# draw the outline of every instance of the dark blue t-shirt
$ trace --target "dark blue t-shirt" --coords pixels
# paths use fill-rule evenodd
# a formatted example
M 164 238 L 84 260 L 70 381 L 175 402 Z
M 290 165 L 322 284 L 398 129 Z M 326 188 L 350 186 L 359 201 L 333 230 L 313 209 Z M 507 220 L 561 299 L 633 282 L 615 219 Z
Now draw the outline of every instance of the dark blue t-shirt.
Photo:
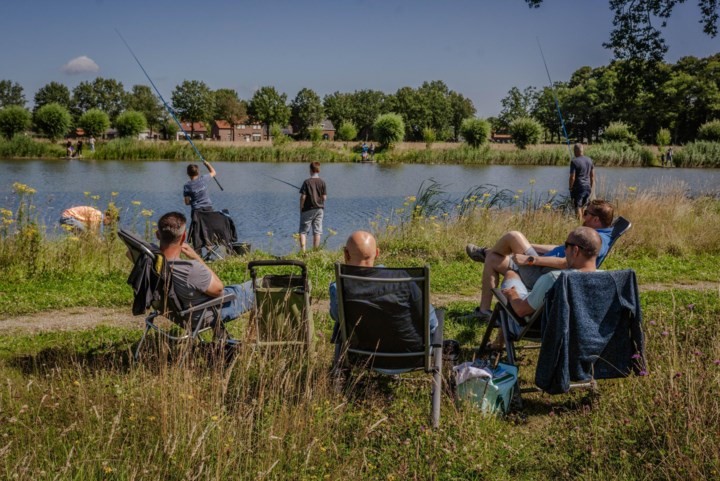
M 196 179 L 188 181 L 184 186 L 183 191 L 183 197 L 190 197 L 190 205 L 192 210 L 195 210 L 199 208 L 212 207 L 212 203 L 209 197 L 208 188 L 208 184 L 212 176 L 209 174 L 204 174 Z
M 570 166 L 570 173 L 575 175 L 575 180 L 571 190 L 573 191 L 588 190 L 591 188 L 590 174 L 593 169 L 593 161 L 588 157 L 584 156 L 580 156 L 572 159 Z

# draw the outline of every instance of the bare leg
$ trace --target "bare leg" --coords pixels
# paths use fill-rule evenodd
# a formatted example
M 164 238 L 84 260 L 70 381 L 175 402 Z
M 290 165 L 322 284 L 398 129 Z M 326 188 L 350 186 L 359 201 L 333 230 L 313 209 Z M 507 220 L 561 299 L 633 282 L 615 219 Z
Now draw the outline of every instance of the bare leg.
M 498 286 L 498 274 L 505 275 L 508 269 L 509 261 L 508 257 L 504 256 L 490 250 L 487 254 L 483 270 L 481 293 L 480 310 L 490 310 L 492 299 L 492 289 Z
M 503 256 L 508 256 L 514 254 L 524 254 L 531 246 L 525 235 L 518 231 L 509 231 L 502 236 L 491 249 L 494 252 Z
M 299 234 L 300 251 L 305 252 L 306 248 L 306 234 Z
M 584 209 L 581 207 L 577 207 L 576 210 L 576 214 L 580 222 L 583 223 L 584 219 L 583 212 Z
M 321 236 L 318 234 L 314 234 L 313 237 L 313 247 L 314 249 L 318 249 L 320 246 Z

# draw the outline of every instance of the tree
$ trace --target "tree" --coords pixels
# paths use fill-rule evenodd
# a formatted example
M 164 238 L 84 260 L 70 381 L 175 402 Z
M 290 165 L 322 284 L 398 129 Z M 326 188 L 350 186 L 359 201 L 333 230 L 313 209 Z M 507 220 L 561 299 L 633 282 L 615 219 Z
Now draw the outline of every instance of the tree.
M 12 138 L 15 135 L 23 132 L 29 128 L 31 124 L 31 116 L 28 110 L 19 105 L 9 105 L 0 109 L 0 133 L 8 139 Z
M 449 95 L 451 114 L 451 118 L 450 122 L 452 128 L 453 138 L 456 141 L 460 139 L 462 122 L 467 118 L 471 118 L 475 115 L 476 111 L 472 101 L 461 94 L 454 91 L 450 91 Z
M 0 108 L 11 106 L 19 106 L 24 107 L 26 100 L 23 92 L 23 88 L 19 83 L 8 80 L 0 80 Z
M 395 144 L 403 139 L 405 132 L 405 127 L 401 116 L 395 113 L 387 113 L 378 116 L 373 126 L 374 137 L 379 143 L 387 148 L 392 148 Z
M 79 127 L 83 129 L 86 136 L 102 137 L 110 125 L 110 122 L 108 114 L 101 110 L 97 109 L 90 109 L 81 116 L 78 122 Z
M 66 135 L 70 128 L 72 121 L 71 116 L 67 108 L 59 103 L 48 103 L 39 108 L 34 112 L 33 117 L 35 128 L 44 135 L 54 142 Z
M 665 146 L 669 145 L 672 142 L 670 130 L 663 128 L 659 129 L 656 135 L 656 144 L 661 150 Z
M 142 113 L 146 121 L 146 127 L 150 129 L 150 133 L 160 128 L 162 124 L 165 112 L 164 108 L 157 97 L 153 93 L 150 87 L 145 85 L 134 85 L 128 97 L 127 108 L 130 110 Z
M 127 101 L 127 94 L 124 89 L 123 84 L 113 79 L 105 79 L 101 77 L 97 77 L 92 83 L 88 82 L 82 82 L 73 90 L 71 111 L 77 119 L 84 113 L 92 109 L 97 109 L 105 112 L 112 121 L 125 109 Z
M 186 121 L 191 123 L 191 131 L 190 136 L 194 138 L 194 126 L 195 122 L 207 121 L 212 115 L 214 108 L 214 98 L 210 89 L 204 82 L 195 80 L 191 81 L 185 80 L 173 90 L 171 97 L 174 110 L 176 111 L 181 120 Z
M 287 105 L 287 95 L 278 93 L 274 87 L 268 86 L 264 86 L 257 90 L 254 94 L 248 106 L 248 113 L 254 120 L 268 125 L 277 124 L 281 126 L 287 126 L 290 118 L 290 109 Z
M 290 137 L 283 132 L 283 127 L 279 124 L 272 124 L 269 129 L 269 134 L 272 139 L 273 146 L 280 146 L 292 140 Z
M 66 85 L 53 81 L 40 88 L 36 93 L 34 97 L 34 103 L 33 112 L 35 112 L 44 106 L 55 102 L 69 110 L 71 103 L 70 91 Z
M 350 121 L 343 121 L 338 128 L 336 134 L 337 139 L 343 141 L 351 141 L 355 139 L 357 135 L 357 130 L 354 124 Z
M 499 118 L 500 124 L 503 129 L 507 129 L 514 120 L 521 117 L 529 117 L 535 105 L 536 99 L 536 91 L 534 87 L 527 87 L 524 91 L 520 91 L 517 87 L 512 87 L 506 96 L 501 101 L 502 109 Z
M 323 105 L 326 117 L 336 126 L 340 126 L 345 122 L 353 122 L 354 116 L 355 116 L 353 95 L 348 93 L 341 93 L 336 91 L 332 94 L 326 95 L 323 100 Z
M 290 121 L 295 132 L 299 134 L 300 138 L 307 138 L 310 132 L 310 129 L 319 124 L 324 120 L 324 111 L 320 97 L 312 90 L 308 88 L 303 88 L 298 93 L 291 103 L 290 107 L 291 111 Z
M 534 119 L 530 117 L 518 117 L 510 125 L 509 130 L 515 145 L 521 149 L 525 149 L 529 145 L 537 144 L 542 133 L 542 125 Z
M 612 122 L 604 131 L 602 135 L 603 142 L 619 142 L 626 143 L 631 145 L 637 143 L 637 137 L 632 132 L 629 125 L 623 122 Z
M 661 61 L 668 48 L 659 29 L 655 27 L 655 22 L 659 19 L 660 27 L 664 28 L 674 9 L 677 5 L 685 2 L 685 0 L 609 0 L 609 5 L 614 15 L 613 23 L 614 27 L 610 34 L 610 41 L 602 44 L 606 48 L 612 49 L 616 59 L 627 59 L 632 58 L 655 61 Z M 704 33 L 713 38 L 717 35 L 720 4 L 717 0 L 697 0 Z M 530 8 L 538 8 L 544 0 L 525 0 Z
M 461 127 L 461 133 L 467 143 L 472 147 L 476 148 L 488 142 L 490 136 L 491 130 L 490 122 L 482 119 L 474 118 L 468 118 L 463 121 Z
M 374 90 L 355 91 L 351 96 L 353 107 L 353 122 L 357 127 L 359 131 L 359 137 L 366 140 L 373 133 L 373 126 L 378 116 L 388 111 L 386 106 L 387 100 L 387 96 L 383 92 Z
M 247 106 L 245 102 L 239 99 L 237 92 L 232 89 L 219 89 L 213 92 L 215 109 L 214 107 L 213 120 L 226 120 L 232 127 L 247 116 Z M 235 128 L 231 129 L 233 135 L 232 139 L 234 142 Z
M 115 121 L 115 125 L 118 131 L 119 137 L 132 137 L 137 138 L 139 134 L 147 128 L 147 122 L 143 113 L 136 111 L 128 110 L 119 115 Z
M 712 120 L 714 121 L 707 122 L 700 126 L 698 130 L 698 139 L 701 140 L 713 142 L 720 142 L 720 120 Z

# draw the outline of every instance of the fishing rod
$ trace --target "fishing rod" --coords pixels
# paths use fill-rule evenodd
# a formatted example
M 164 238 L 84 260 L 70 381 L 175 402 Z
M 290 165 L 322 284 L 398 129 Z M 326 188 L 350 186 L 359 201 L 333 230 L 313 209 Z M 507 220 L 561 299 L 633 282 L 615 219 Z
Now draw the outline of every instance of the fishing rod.
M 118 29 L 114 29 L 127 48 L 152 86 L 167 111 L 176 123 L 195 152 L 202 162 L 209 170 L 208 163 L 193 142 L 189 134 L 187 133 L 178 119 L 175 115 L 172 108 L 168 104 L 151 78 L 128 43 Z M 215 175 L 214 179 L 221 191 L 225 191 Z
M 561 111 L 559 101 L 549 70 L 541 45 L 538 37 L 536 37 L 537 42 L 549 81 L 549 85 L 553 94 L 557 112 L 560 120 L 562 128 L 566 141 L 571 160 L 572 160 L 573 156 L 572 149 L 571 151 L 569 136 L 568 136 L 565 124 Z
M 261 175 L 280 182 L 297 189 L 300 190 L 300 187 L 297 186 L 291 183 L 285 181 L 281 179 L 265 174 L 261 173 Z

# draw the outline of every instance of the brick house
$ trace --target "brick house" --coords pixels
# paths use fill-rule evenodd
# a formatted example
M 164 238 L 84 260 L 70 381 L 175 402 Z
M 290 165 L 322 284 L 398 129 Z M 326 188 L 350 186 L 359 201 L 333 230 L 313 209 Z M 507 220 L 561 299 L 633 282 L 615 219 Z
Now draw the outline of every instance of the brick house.
M 222 120 L 217 120 L 213 122 L 212 129 L 212 138 L 224 141 L 243 141 L 248 142 L 260 141 L 267 136 L 267 128 L 265 124 L 249 122 L 249 119 L 245 119 L 233 125 L 226 121 Z
M 330 120 L 326 118 L 320 124 L 322 131 L 322 136 L 323 140 L 333 141 L 335 137 L 336 130 L 333 124 Z
M 195 122 L 191 124 L 190 122 L 183 121 L 179 123 L 181 123 L 182 129 L 190 135 L 197 139 L 204 139 L 207 137 L 208 133 L 204 123 L 200 122 Z M 180 138 L 184 138 L 184 134 L 179 131 L 176 135 L 176 140 L 179 140 Z

